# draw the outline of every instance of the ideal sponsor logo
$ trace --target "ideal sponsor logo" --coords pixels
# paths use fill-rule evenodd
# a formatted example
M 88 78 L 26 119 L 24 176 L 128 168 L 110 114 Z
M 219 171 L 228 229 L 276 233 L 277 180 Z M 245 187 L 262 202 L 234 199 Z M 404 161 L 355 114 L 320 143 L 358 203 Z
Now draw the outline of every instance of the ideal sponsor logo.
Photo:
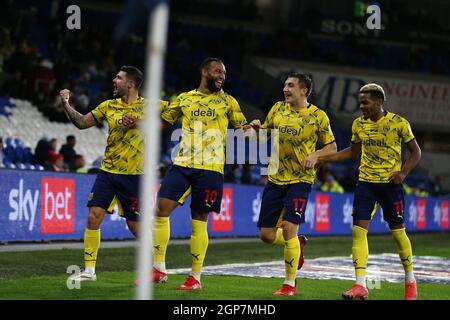
M 191 116 L 196 117 L 214 117 L 215 115 L 215 110 L 209 108 L 205 110 L 200 110 L 199 108 L 195 110 L 192 110 L 191 112 Z
M 54 178 L 49 178 L 43 177 L 41 181 L 41 194 L 42 198 L 41 205 L 41 234 L 74 233 L 74 224 L 75 208 L 74 204 L 75 192 L 75 183 L 74 179 Z
M 296 136 L 300 135 L 301 131 L 289 126 L 283 126 L 279 128 L 280 133 L 286 134 L 290 134 Z
M 316 206 L 315 211 L 316 225 L 316 231 L 323 231 L 327 232 L 330 231 L 330 196 L 327 194 L 317 194 L 316 197 Z
M 219 215 L 215 212 L 212 213 L 212 218 L 211 227 L 212 231 L 219 232 L 226 232 L 233 231 L 233 188 L 224 188 L 223 193 L 221 204 L 221 211 Z
M 13 210 L 9 212 L 8 221 L 28 221 L 28 230 L 32 231 L 34 227 L 36 213 L 38 204 L 39 196 L 39 190 L 33 190 L 24 188 L 24 180 L 20 178 L 18 189 L 14 188 L 10 190 L 8 199 L 10 208 Z

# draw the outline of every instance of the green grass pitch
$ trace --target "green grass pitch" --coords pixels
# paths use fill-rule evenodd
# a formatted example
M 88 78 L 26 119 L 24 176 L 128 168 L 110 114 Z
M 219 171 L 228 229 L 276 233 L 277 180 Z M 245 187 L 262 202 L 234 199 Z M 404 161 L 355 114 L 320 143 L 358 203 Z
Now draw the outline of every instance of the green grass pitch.
M 107 249 L 99 250 L 97 269 L 97 282 L 81 282 L 81 289 L 69 290 L 66 285 L 67 276 L 66 270 L 69 265 L 81 264 L 82 256 L 81 250 L 66 249 L 56 250 L 0 253 L 0 299 L 133 299 L 135 292 L 134 281 L 135 248 Z M 270 278 L 226 276 L 202 276 L 202 282 L 204 289 L 198 292 L 181 292 L 174 289 L 185 280 L 185 275 L 170 275 L 167 283 L 154 285 L 154 299 L 188 300 L 254 300 L 288 299 L 311 300 L 341 299 L 340 293 L 352 285 L 353 281 L 299 279 L 297 296 L 292 297 L 275 297 L 270 294 L 282 284 L 282 278 Z M 256 240 L 248 242 L 210 243 L 205 265 L 213 265 L 229 263 L 249 263 L 282 260 L 282 248 L 265 244 Z M 351 237 L 312 237 L 308 243 L 305 257 L 309 259 L 330 256 L 351 256 Z M 410 234 L 414 255 L 440 256 L 450 258 L 450 233 Z M 167 256 L 167 268 L 190 267 L 189 245 L 185 244 L 169 245 Z M 418 283 L 419 299 L 432 300 L 450 300 L 448 285 L 442 284 Z M 403 284 L 382 282 L 380 290 L 370 290 L 369 300 L 403 299 Z M 396 253 L 395 245 L 390 235 L 375 236 L 369 235 L 370 254 L 383 253 Z

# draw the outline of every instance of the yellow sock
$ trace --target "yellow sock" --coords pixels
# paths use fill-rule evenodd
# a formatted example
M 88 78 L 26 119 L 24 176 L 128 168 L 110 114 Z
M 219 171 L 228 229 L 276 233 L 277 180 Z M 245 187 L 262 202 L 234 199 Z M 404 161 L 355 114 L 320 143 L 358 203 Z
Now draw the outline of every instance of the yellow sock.
M 352 231 L 353 244 L 352 245 L 352 256 L 353 262 L 355 269 L 356 276 L 360 276 L 364 277 L 366 274 L 366 269 L 368 257 L 369 252 L 368 247 L 367 235 L 368 231 L 361 227 L 354 225 Z
M 154 261 L 155 266 L 159 271 L 165 272 L 165 257 L 168 244 L 170 237 L 170 222 L 169 217 L 159 217 L 155 217 L 154 230 L 154 237 L 153 242 L 154 251 L 153 249 Z
M 200 273 L 202 269 L 203 264 L 208 246 L 208 241 L 207 222 L 196 220 L 192 220 L 191 225 L 192 230 L 190 242 L 190 252 L 192 259 L 192 273 Z
M 399 255 L 404 268 L 405 272 L 412 272 L 413 268 L 412 249 L 410 241 L 406 233 L 405 228 L 392 230 L 391 231 L 394 239 L 396 243 Z
M 272 244 L 277 245 L 283 245 L 285 244 L 285 240 L 283 236 L 283 230 L 281 228 L 277 228 L 276 233 L 276 237 Z
M 285 241 L 284 252 L 285 265 L 286 279 L 292 281 L 296 279 L 297 273 L 297 269 L 300 256 L 300 244 L 297 236 Z
M 100 229 L 96 230 L 91 230 L 86 228 L 84 236 L 84 257 L 85 265 L 86 269 L 95 274 L 95 270 L 97 255 L 100 244 Z

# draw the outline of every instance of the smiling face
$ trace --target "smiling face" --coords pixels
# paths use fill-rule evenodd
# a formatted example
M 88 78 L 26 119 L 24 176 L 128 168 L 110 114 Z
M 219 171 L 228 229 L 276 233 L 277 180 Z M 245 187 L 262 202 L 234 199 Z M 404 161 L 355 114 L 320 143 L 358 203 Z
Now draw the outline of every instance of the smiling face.
M 283 90 L 284 95 L 286 103 L 287 102 L 292 103 L 306 99 L 308 90 L 306 87 L 301 86 L 298 79 L 294 77 L 288 77 L 285 82 Z
M 207 68 L 202 70 L 202 76 L 206 82 L 207 89 L 211 92 L 219 92 L 222 88 L 225 81 L 226 71 L 224 64 L 220 62 L 216 61 L 212 61 Z
M 126 72 L 122 71 L 119 71 L 116 76 L 113 80 L 113 94 L 114 98 L 121 97 L 127 94 L 132 85 L 132 81 L 128 80 L 127 81 Z
M 369 93 L 360 93 L 358 97 L 359 98 L 360 108 L 362 112 L 364 118 L 369 118 L 373 120 L 375 120 L 381 115 L 383 111 L 382 104 L 382 100 L 380 99 L 372 99 L 371 94 Z

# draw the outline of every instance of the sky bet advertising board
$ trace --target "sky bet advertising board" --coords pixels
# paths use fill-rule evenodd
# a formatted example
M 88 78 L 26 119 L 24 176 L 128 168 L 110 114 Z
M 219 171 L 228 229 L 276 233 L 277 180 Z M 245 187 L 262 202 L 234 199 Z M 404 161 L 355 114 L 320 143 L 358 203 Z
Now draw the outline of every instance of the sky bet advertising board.
M 90 191 L 95 179 L 95 175 L 64 174 L 47 172 L 0 170 L 0 241 L 22 241 L 83 239 L 88 213 L 87 203 Z M 210 213 L 208 227 L 210 236 L 258 236 L 257 224 L 262 200 L 263 187 L 243 185 L 225 184 L 220 214 Z M 312 192 L 305 211 L 305 222 L 300 228 L 302 234 L 313 235 L 351 235 L 353 194 L 340 194 Z M 432 198 L 406 197 L 404 212 L 406 227 L 409 232 L 449 230 L 449 211 L 450 197 Z M 191 229 L 189 202 L 189 197 L 184 206 L 180 206 L 171 214 L 171 238 L 190 237 Z M 126 226 L 125 220 L 119 217 L 116 213 L 106 216 L 101 226 L 102 239 L 134 238 Z M 379 207 L 370 225 L 370 233 L 387 233 L 389 230 Z M 156 194 L 149 194 L 155 203 Z

